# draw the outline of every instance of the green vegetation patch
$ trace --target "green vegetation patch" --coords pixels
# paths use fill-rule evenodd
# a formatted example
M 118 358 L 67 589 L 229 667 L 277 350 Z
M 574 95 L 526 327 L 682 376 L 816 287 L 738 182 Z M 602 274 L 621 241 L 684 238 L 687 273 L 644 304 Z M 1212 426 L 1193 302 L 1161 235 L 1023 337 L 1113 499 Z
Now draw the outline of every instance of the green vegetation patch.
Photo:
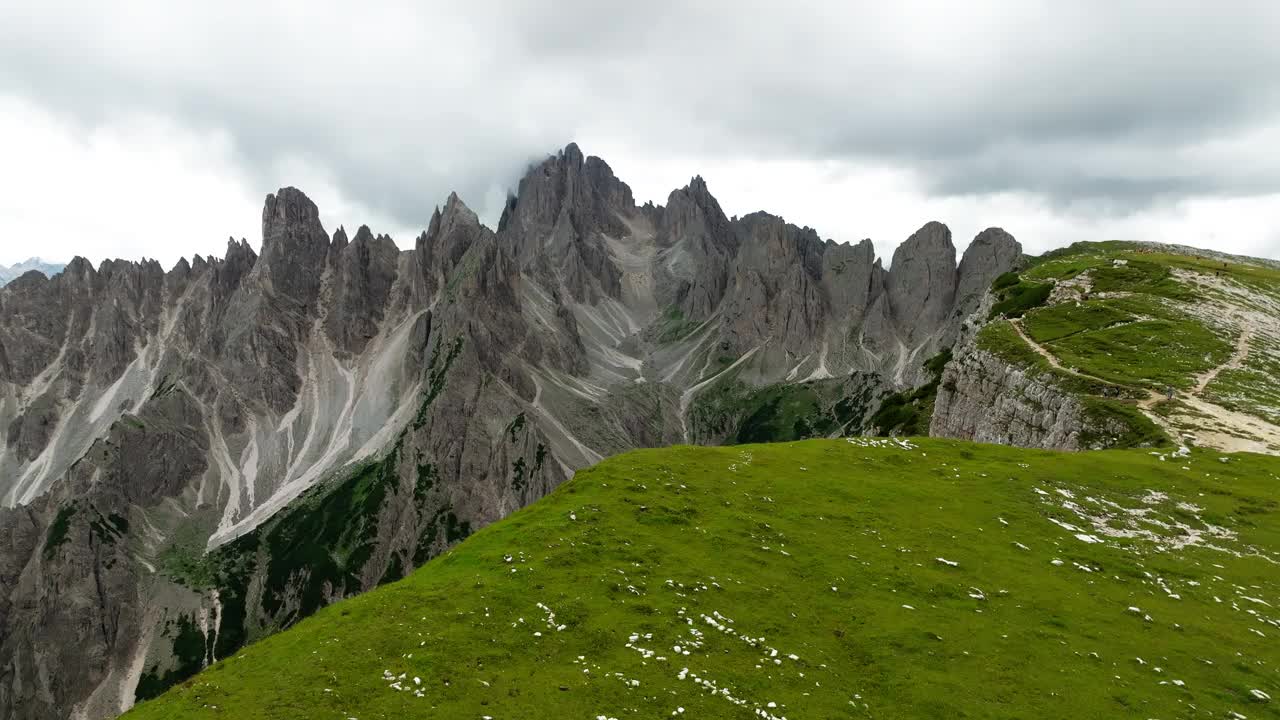
M 696 439 L 736 444 L 760 442 L 775 442 L 858 433 L 874 399 L 873 392 L 874 384 L 869 377 L 857 374 L 841 378 L 777 384 L 760 388 L 750 386 L 737 379 L 735 371 L 700 392 L 691 404 L 688 417 Z
M 1080 440 L 1082 447 L 1116 447 L 1123 448 L 1171 446 L 1172 441 L 1164 431 L 1134 405 L 1104 398 L 1086 397 L 1083 402 L 1085 416 L 1084 431 Z M 1106 434 L 1109 428 L 1114 434 Z
M 1027 314 L 1024 319 L 1023 326 L 1029 336 L 1037 342 L 1042 344 L 1083 332 L 1102 329 L 1133 320 L 1134 316 L 1130 313 L 1118 308 L 1113 301 L 1094 301 L 1081 303 L 1067 302 L 1037 309 Z
M 687 318 L 679 307 L 674 304 L 666 308 L 649 330 L 654 342 L 661 344 L 673 343 L 685 339 L 702 327 L 704 323 Z
M 78 509 L 76 503 L 72 502 L 61 507 L 50 525 L 46 534 L 46 539 L 44 547 L 44 554 L 46 558 L 52 557 L 60 546 L 67 541 L 71 521 Z
M 1047 371 L 1050 367 L 1049 363 L 1021 338 L 1009 320 L 992 321 L 984 326 L 976 338 L 977 348 L 992 353 L 1014 366 Z
M 1123 291 L 1147 294 L 1185 301 L 1195 300 L 1196 295 L 1192 289 L 1174 279 L 1170 268 L 1166 265 L 1129 256 L 1121 266 L 1111 262 L 1102 264 L 1092 271 L 1093 288 L 1098 292 L 1119 292 Z
M 1196 451 L 1173 459 L 1143 450 L 1061 453 L 940 440 L 854 439 L 716 448 L 680 447 L 628 453 L 582 471 L 543 500 L 485 529 L 400 581 L 324 609 L 292 628 L 248 647 L 126 714 L 130 720 L 220 718 L 593 718 L 597 717 L 790 718 L 1081 718 L 1274 717 L 1273 706 L 1257 696 L 1280 697 L 1273 624 L 1280 598 L 1280 506 L 1275 496 L 1280 459 Z
M 181 614 L 175 622 L 167 622 L 163 635 L 172 641 L 173 667 L 162 671 L 159 665 L 153 665 L 141 675 L 135 693 L 135 700 L 141 701 L 156 697 L 174 684 L 190 677 L 200 671 L 204 665 L 208 650 L 205 636 L 189 616 Z
M 885 398 L 880 406 L 869 422 L 880 436 L 900 435 L 915 436 L 928 434 L 939 384 L 946 365 L 953 357 L 949 348 L 929 359 L 923 365 L 931 376 L 931 381 L 915 389 L 900 391 Z
M 1007 274 L 999 277 L 992 287 L 996 300 L 989 314 L 990 319 L 1001 317 L 1019 318 L 1030 309 L 1041 306 L 1048 300 L 1053 288 L 1051 283 L 1034 282 L 1021 280 L 1012 283 Z
M 1201 323 L 1191 320 L 1153 319 L 1073 334 L 1047 346 L 1064 365 L 1111 382 L 1156 389 L 1171 386 L 1184 389 L 1192 386 L 1197 375 L 1225 362 L 1231 356 L 1232 346 Z

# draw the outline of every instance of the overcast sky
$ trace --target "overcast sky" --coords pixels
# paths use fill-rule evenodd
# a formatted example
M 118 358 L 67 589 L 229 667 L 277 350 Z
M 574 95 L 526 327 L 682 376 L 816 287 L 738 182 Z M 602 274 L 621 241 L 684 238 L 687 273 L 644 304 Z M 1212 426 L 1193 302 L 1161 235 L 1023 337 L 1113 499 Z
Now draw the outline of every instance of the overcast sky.
M 840 242 L 872 237 L 882 256 L 928 219 L 946 221 L 961 247 L 982 227 L 1002 225 L 1034 253 L 1079 240 L 1132 239 L 1175 242 L 1280 258 L 1280 1 L 914 2 L 609 2 L 602 0 L 330 3 L 324 2 L 17 2 L 0 4 L 0 264 L 39 255 L 52 260 L 155 257 L 167 266 L 184 254 L 222 254 L 229 234 L 259 243 L 262 199 L 281 185 L 299 186 L 318 203 L 327 228 L 365 224 L 407 246 L 453 189 L 491 225 L 526 164 L 573 141 L 608 162 L 641 200 L 662 201 L 700 173 L 729 215 L 764 209 Z

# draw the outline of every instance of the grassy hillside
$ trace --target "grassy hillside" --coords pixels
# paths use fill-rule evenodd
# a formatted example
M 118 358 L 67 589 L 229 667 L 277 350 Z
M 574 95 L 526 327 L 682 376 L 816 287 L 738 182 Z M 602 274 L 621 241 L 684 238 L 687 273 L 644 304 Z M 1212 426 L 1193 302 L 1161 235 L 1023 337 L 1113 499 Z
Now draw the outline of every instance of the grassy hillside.
M 1280 460 L 1264 456 L 1129 451 L 1065 454 L 937 440 L 852 439 L 718 448 L 681 447 L 628 453 L 586 470 L 545 499 L 478 533 L 405 579 L 323 610 L 291 629 L 256 643 L 126 715 L 130 718 L 645 718 L 1171 717 L 1280 717 Z
M 1167 436 L 1221 449 L 1280 452 L 1280 395 L 1275 378 L 1280 369 L 1280 268 L 1244 261 L 1176 253 L 1169 249 L 1113 242 L 1079 244 L 1035 259 L 1023 272 L 1000 277 L 992 287 L 997 299 L 990 315 L 995 319 L 980 332 L 978 345 L 1038 374 L 1049 373 L 1062 388 L 1091 397 L 1088 403 L 1133 418 L 1134 437 L 1150 438 L 1154 427 Z

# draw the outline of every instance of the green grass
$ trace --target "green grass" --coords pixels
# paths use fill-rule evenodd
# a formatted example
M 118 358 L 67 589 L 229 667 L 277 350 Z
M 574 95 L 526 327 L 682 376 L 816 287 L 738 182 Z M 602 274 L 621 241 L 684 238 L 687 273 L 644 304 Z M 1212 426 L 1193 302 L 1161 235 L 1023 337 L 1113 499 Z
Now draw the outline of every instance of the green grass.
M 1086 422 L 1081 444 L 1085 447 L 1157 447 L 1171 445 L 1172 441 L 1164 431 L 1134 405 L 1099 397 L 1086 397 L 1083 401 Z M 1101 437 L 1104 428 L 1118 428 L 1118 435 L 1111 437 Z
M 1133 397 L 1146 390 L 1162 391 L 1169 387 L 1192 389 L 1200 375 L 1229 360 L 1235 338 L 1209 326 L 1189 312 L 1187 304 L 1202 300 L 1197 290 L 1175 277 L 1174 270 L 1179 268 L 1206 273 L 1224 273 L 1241 282 L 1273 282 L 1280 280 L 1280 271 L 1249 265 L 1225 263 L 1195 257 L 1143 251 L 1134 243 L 1083 243 L 1037 258 L 1023 274 L 1019 284 L 1067 280 L 1088 273 L 1090 280 L 1082 302 L 1070 301 L 1027 309 L 1021 322 L 1028 336 L 1055 356 L 1063 365 L 1097 381 L 1098 387 L 1081 387 L 1094 381 L 1056 372 L 1058 383 L 1073 391 L 1109 397 Z M 980 331 L 979 344 L 1013 363 L 1039 373 L 1053 371 L 1009 326 L 995 323 Z M 1219 384 L 1223 395 L 1235 394 L 1239 405 L 1257 412 L 1266 403 L 1245 373 L 1228 373 Z M 1238 386 L 1227 389 L 1233 380 Z
M 1254 688 L 1279 698 L 1280 546 L 1279 460 L 1195 451 L 1187 458 L 1161 458 L 1140 450 L 1067 454 L 947 441 L 836 440 L 723 448 L 680 447 L 628 453 L 583 471 L 545 499 L 479 532 L 403 580 L 326 608 L 295 627 L 254 644 L 129 713 L 128 718 L 525 718 L 667 717 L 752 718 L 754 710 L 792 718 L 1073 718 L 1277 717 L 1280 705 L 1251 701 Z M 1088 542 L 1077 537 L 1104 533 L 1070 507 L 1137 536 Z M 1221 528 L 1216 537 L 1181 546 L 1209 525 Z
M 989 313 L 990 320 L 1002 316 L 1012 318 L 1020 317 L 1028 311 L 1045 303 L 1051 294 L 1053 287 L 1050 283 L 1020 281 L 1010 284 L 1006 274 L 999 277 L 992 287 L 997 299 Z
M 937 391 L 945 366 L 952 360 L 952 352 L 948 349 L 927 360 L 923 365 L 931 378 L 929 382 L 916 388 L 892 394 L 885 398 L 876 412 L 870 419 L 870 424 L 880 436 L 896 436 L 900 435 L 915 436 L 928 434 L 937 395 Z
M 847 377 L 755 387 L 739 380 L 736 369 L 700 392 L 691 403 L 688 419 L 695 441 L 734 444 L 761 442 L 780 442 L 861 432 L 864 418 L 873 402 L 873 385 L 867 376 L 856 373 Z
M 1024 319 L 1023 326 L 1029 336 L 1038 343 L 1043 344 L 1079 333 L 1110 327 L 1133 319 L 1133 315 L 1117 307 L 1115 301 L 1090 301 L 1079 304 L 1068 302 L 1041 308 L 1027 314 Z
M 1103 243 L 1082 245 L 1077 251 L 1061 255 L 1047 255 L 1035 262 L 1024 276 L 1030 280 L 1068 279 L 1089 271 L 1094 292 L 1130 292 L 1161 296 L 1181 300 L 1193 300 L 1196 296 L 1192 289 L 1177 281 L 1172 274 L 1170 258 L 1182 258 L 1175 255 L 1157 256 L 1132 250 L 1125 246 Z
M 1188 287 L 1176 285 L 1169 270 L 1176 268 L 1225 277 L 1275 297 L 1280 297 L 1280 269 L 1264 265 L 1213 259 L 1209 257 L 1158 251 L 1121 241 L 1077 243 L 1069 247 L 1047 253 L 1032 260 L 1032 266 L 1023 274 L 1032 279 L 1072 277 L 1086 270 L 1111 266 L 1116 259 L 1126 260 L 1128 268 L 1101 273 L 1102 283 L 1094 286 L 1096 290 L 1124 290 L 1161 294 L 1178 299 L 1190 299 L 1195 296 Z
M 659 344 L 666 344 L 683 340 L 705 324 L 701 321 L 697 321 L 686 318 L 682 310 L 678 306 L 670 305 L 653 324 L 650 330 L 653 337 L 653 341 Z
M 991 322 L 984 326 L 977 336 L 977 347 L 993 354 L 1016 366 L 1028 368 L 1042 372 L 1048 371 L 1051 367 L 1048 361 L 1035 352 L 1033 348 L 1020 338 L 1016 330 L 1010 322 L 1003 320 Z
M 1262 335 L 1254 335 L 1249 355 L 1242 367 L 1224 370 L 1206 387 L 1206 395 L 1214 402 L 1228 408 L 1254 415 L 1274 424 L 1280 424 L 1280 386 L 1275 382 L 1280 375 L 1280 348 L 1272 337 Z
M 819 396 L 812 386 L 802 385 L 773 385 L 753 396 L 753 411 L 740 422 L 732 441 L 738 443 L 767 442 L 829 435 L 840 428 L 835 419 L 822 413 Z
M 1225 362 L 1231 356 L 1232 346 L 1201 323 L 1190 320 L 1151 319 L 1072 334 L 1047 346 L 1063 365 L 1114 383 L 1156 389 L 1172 386 L 1179 388 L 1191 388 L 1197 375 Z

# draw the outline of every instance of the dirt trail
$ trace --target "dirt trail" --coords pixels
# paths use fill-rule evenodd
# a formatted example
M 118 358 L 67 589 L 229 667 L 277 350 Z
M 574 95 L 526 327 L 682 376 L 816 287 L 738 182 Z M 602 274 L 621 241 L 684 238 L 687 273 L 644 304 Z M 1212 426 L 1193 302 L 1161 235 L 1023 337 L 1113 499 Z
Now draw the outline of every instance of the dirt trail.
M 1242 367 L 1250 349 L 1250 341 L 1256 329 L 1253 321 L 1246 317 L 1241 320 L 1241 332 L 1232 356 L 1227 362 L 1201 374 L 1191 395 L 1200 396 L 1208 385 L 1224 370 L 1238 369 Z
M 1137 406 L 1154 422 L 1161 427 L 1173 438 L 1193 437 L 1196 444 L 1229 452 L 1274 452 L 1273 448 L 1280 447 L 1280 428 L 1259 418 L 1225 408 L 1204 399 L 1200 396 L 1222 371 L 1242 368 L 1250 350 L 1250 343 L 1256 328 L 1251 318 L 1242 317 L 1241 330 L 1232 356 L 1224 363 L 1213 368 L 1198 376 L 1194 388 L 1188 392 L 1174 391 L 1174 398 L 1193 411 L 1166 418 L 1154 412 L 1154 406 L 1169 399 L 1166 394 L 1153 390 L 1128 386 L 1123 387 L 1147 393 L 1147 397 L 1138 401 Z M 1025 343 L 1056 369 L 1080 378 L 1116 384 L 1112 382 L 1066 367 L 1050 352 L 1027 335 L 1019 319 L 1011 319 L 1010 323 Z M 1187 425 L 1195 425 L 1190 428 L 1179 427 L 1174 424 L 1175 417 Z
M 1021 323 L 1021 319 L 1015 318 L 1009 321 L 1023 341 L 1033 350 L 1040 355 L 1054 368 L 1069 374 L 1085 379 L 1115 384 L 1108 381 L 1066 367 L 1050 352 L 1027 335 Z
M 1026 334 L 1020 319 L 1010 319 L 1011 324 L 1017 333 L 1028 346 L 1044 358 L 1053 367 L 1061 371 L 1083 379 L 1095 381 L 1126 388 L 1135 392 L 1146 392 L 1149 396 L 1137 402 L 1140 408 L 1149 409 L 1162 400 L 1166 399 L 1166 396 L 1153 390 L 1123 385 L 1066 367 L 1050 352 Z

